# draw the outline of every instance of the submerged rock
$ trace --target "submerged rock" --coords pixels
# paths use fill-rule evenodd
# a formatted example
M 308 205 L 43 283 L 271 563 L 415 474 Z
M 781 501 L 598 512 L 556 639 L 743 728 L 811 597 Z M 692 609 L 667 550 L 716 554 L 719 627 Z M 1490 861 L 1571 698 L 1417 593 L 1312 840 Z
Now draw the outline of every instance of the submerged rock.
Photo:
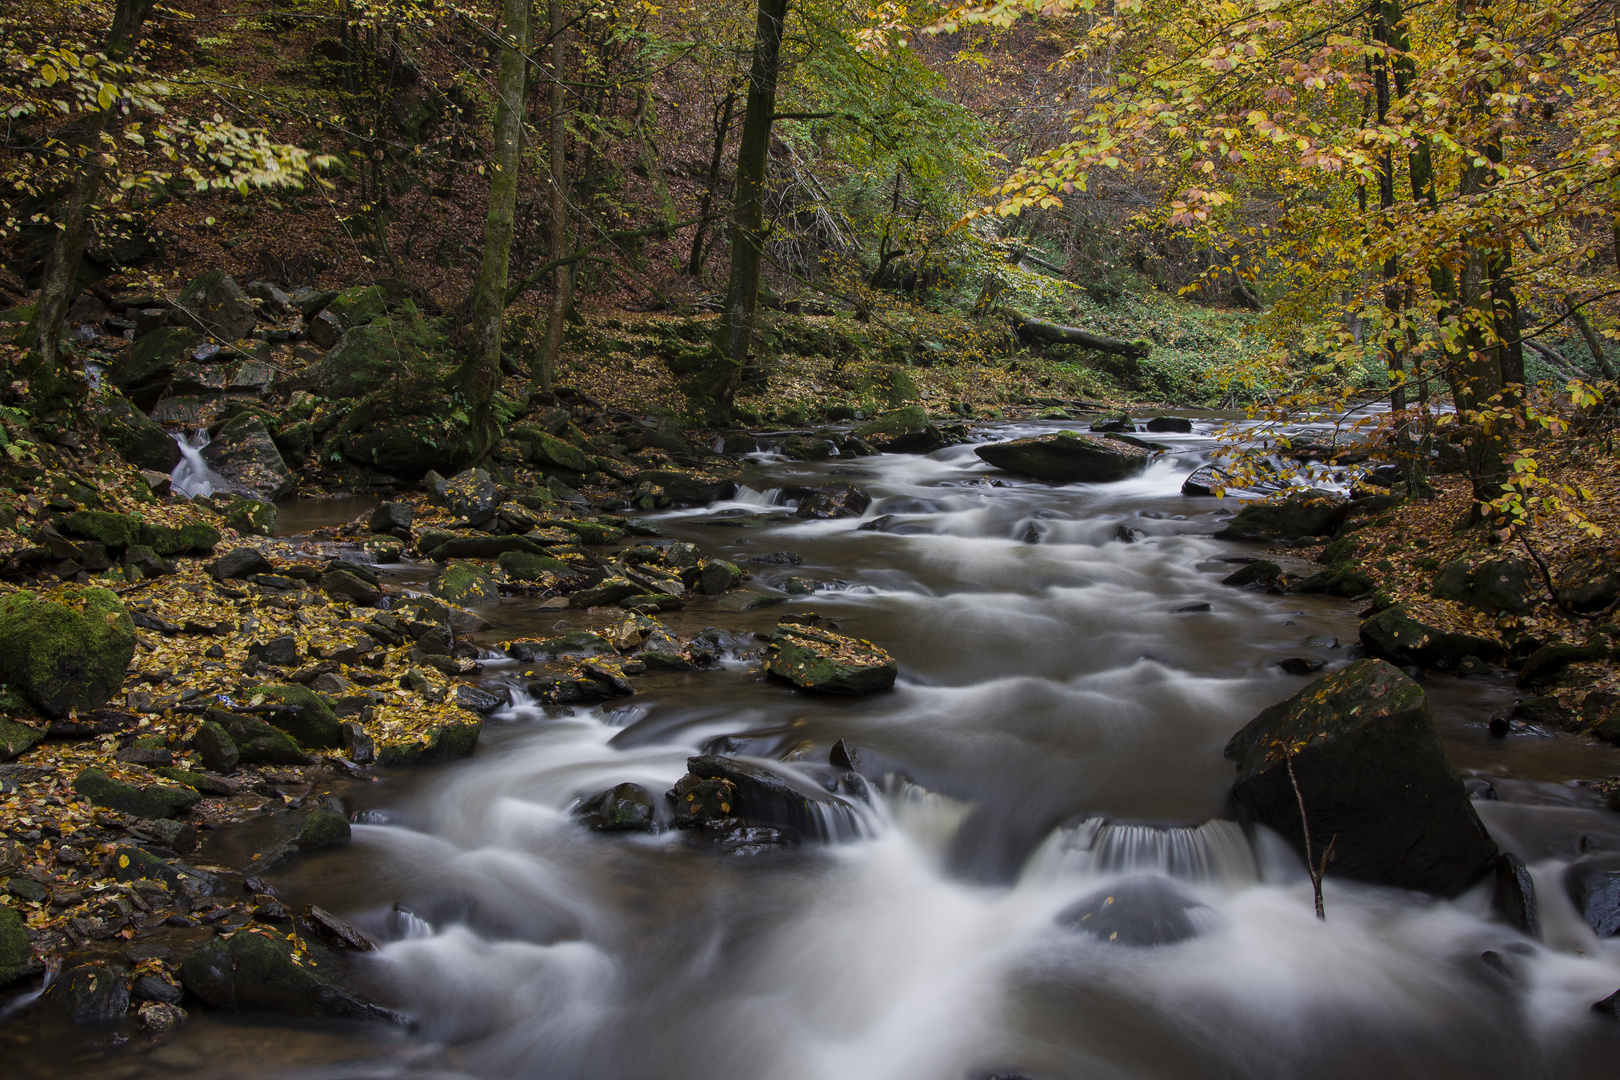
M 1458 895 L 1493 868 L 1499 852 L 1475 812 L 1461 779 L 1444 755 L 1422 689 L 1394 667 L 1380 660 L 1363 660 L 1313 682 L 1288 699 L 1263 711 L 1231 739 L 1224 752 L 1239 770 L 1232 795 L 1249 820 L 1276 829 L 1303 853 L 1304 846 L 1299 807 L 1283 749 L 1289 751 L 1309 824 L 1311 850 L 1315 858 L 1334 845 L 1327 873 L 1447 896 Z
M 893 687 L 897 675 L 897 663 L 886 652 L 866 642 L 807 625 L 783 622 L 778 624 L 765 651 L 765 669 L 770 674 L 789 681 L 800 688 L 840 694 L 865 694 Z
M 977 447 L 974 451 L 978 457 L 997 468 L 1036 479 L 1058 482 L 1108 482 L 1126 479 L 1141 473 L 1154 456 L 1152 451 L 1125 443 L 1064 430 L 1053 434 L 1014 440 Z
M 1064 910 L 1057 918 L 1060 925 L 1085 933 L 1103 942 L 1134 947 L 1148 947 L 1175 943 L 1195 936 L 1216 917 L 1205 905 L 1187 897 L 1169 880 L 1160 876 L 1145 875 L 1125 879 L 1093 894 Z

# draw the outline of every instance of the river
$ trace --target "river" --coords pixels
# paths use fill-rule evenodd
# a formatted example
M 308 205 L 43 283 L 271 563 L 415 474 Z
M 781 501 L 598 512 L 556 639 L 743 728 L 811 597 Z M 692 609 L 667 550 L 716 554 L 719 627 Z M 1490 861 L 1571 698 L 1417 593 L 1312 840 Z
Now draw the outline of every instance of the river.
M 1299 656 L 1341 667 L 1354 656 L 1356 604 L 1240 591 L 1218 583 L 1251 548 L 1210 539 L 1232 502 L 1182 497 L 1179 485 L 1212 447 L 1204 422 L 1139 479 L 1104 485 L 1045 485 L 994 473 L 962 445 L 932 455 L 763 464 L 783 488 L 848 478 L 874 495 L 866 520 L 895 515 L 882 531 L 843 521 L 777 520 L 767 491 L 717 506 L 652 515 L 663 532 L 743 565 L 769 597 L 794 574 L 827 588 L 739 614 L 700 599 L 666 619 L 684 634 L 719 626 L 727 651 L 719 670 L 644 677 L 634 698 L 561 717 L 522 703 L 493 716 L 472 759 L 344 789 L 357 825 L 350 847 L 308 857 L 269 877 L 292 903 L 320 902 L 387 943 L 361 961 L 389 1002 L 416 1020 L 415 1030 L 234 1020 L 198 1008 L 176 1038 L 141 1055 L 61 1041 L 54 1076 L 560 1079 L 981 1080 L 988 1078 L 1591 1078 L 1615 1076 L 1620 1028 L 1588 1008 L 1620 987 L 1620 941 L 1599 941 L 1562 893 L 1561 874 L 1573 860 L 1620 851 L 1620 821 L 1568 778 L 1620 774 L 1620 751 L 1564 734 L 1488 737 L 1485 720 L 1514 699 L 1511 683 L 1431 675 L 1424 679 L 1448 753 L 1478 793 L 1480 814 L 1504 847 L 1525 857 L 1539 887 L 1545 942 L 1527 940 L 1493 918 L 1485 886 L 1450 902 L 1329 879 L 1320 923 L 1302 862 L 1273 837 L 1249 837 L 1225 817 L 1233 770 L 1221 748 L 1253 714 L 1306 684 L 1275 664 Z M 756 758 L 811 777 L 840 738 L 861 749 L 876 783 L 851 838 L 750 856 L 727 855 L 686 832 L 591 834 L 568 814 L 576 800 L 626 780 L 663 792 L 704 749 Z M 901 668 L 894 691 L 860 699 L 812 698 L 758 675 L 759 639 L 782 613 L 811 610 L 892 652 Z M 1066 929 L 1056 918 L 1075 903 L 1145 874 L 1165 877 L 1197 908 L 1197 937 L 1141 949 Z M 603 622 L 516 598 L 482 610 L 497 626 L 483 642 Z M 979 432 L 997 438 L 1058 428 L 1029 422 Z M 802 564 L 747 561 L 789 550 Z

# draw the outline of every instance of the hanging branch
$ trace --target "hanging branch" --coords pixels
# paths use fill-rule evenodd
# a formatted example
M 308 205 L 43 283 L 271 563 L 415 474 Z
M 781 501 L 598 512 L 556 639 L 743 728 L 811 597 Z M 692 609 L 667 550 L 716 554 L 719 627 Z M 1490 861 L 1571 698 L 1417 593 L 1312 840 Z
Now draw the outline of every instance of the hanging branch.
M 1336 835 L 1330 841 L 1322 856 L 1320 863 L 1313 861 L 1310 834 L 1304 799 L 1292 763 L 1292 751 L 1283 745 L 1282 750 L 1288 775 L 1297 801 L 1300 815 L 1307 868 L 1312 881 L 1315 913 L 1318 920 L 1325 921 L 1325 913 L 1322 884 L 1326 866 L 1331 857 Z

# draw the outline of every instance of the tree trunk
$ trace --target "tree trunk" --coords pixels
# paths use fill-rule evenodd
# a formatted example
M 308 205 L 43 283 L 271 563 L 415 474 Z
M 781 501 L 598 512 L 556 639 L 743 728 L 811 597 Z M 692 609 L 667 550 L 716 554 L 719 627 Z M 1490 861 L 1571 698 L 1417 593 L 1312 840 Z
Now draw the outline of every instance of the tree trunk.
M 705 190 L 700 207 L 701 220 L 696 229 L 688 265 L 688 275 L 693 278 L 700 277 L 707 252 L 705 247 L 708 219 L 717 192 L 725 145 L 733 117 L 737 94 L 728 91 L 721 106 L 717 108 L 714 126 L 715 137 Z
M 704 391 L 718 406 L 728 411 L 750 352 L 758 303 L 765 237 L 764 201 L 768 154 L 774 114 L 780 49 L 789 0 L 758 0 L 756 30 L 745 113 L 738 157 L 736 191 L 731 238 L 731 262 L 729 282 L 717 345 L 721 355 Z
M 550 179 L 550 256 L 553 261 L 563 259 L 568 242 L 567 231 L 568 223 L 565 92 L 563 69 L 564 49 L 564 14 L 561 0 L 548 0 L 548 16 L 550 41 L 550 104 L 548 146 Z M 562 343 L 564 319 L 572 301 L 572 271 L 570 265 L 560 264 L 553 271 L 553 296 L 549 311 L 545 341 L 535 360 L 535 368 L 531 376 L 532 386 L 549 393 L 554 383 L 556 360 Z
M 58 230 L 46 260 L 41 289 L 27 334 L 37 353 L 35 366 L 28 373 L 32 395 L 41 403 L 51 404 L 66 396 L 67 386 L 61 366 L 60 343 L 61 326 L 77 290 L 78 276 L 88 233 L 90 216 L 110 161 L 100 147 L 117 103 L 97 113 L 88 124 L 77 149 L 80 155 L 80 164 L 58 223 Z M 117 0 L 106 43 L 107 57 L 119 61 L 127 60 L 135 46 L 140 29 L 157 0 Z
M 1052 323 L 1025 315 L 1012 309 L 1009 314 L 1016 331 L 1023 336 L 1050 343 L 1078 345 L 1089 349 L 1138 359 L 1147 357 L 1151 352 L 1151 344 L 1145 340 L 1129 341 L 1093 334 L 1080 328 Z
M 503 0 L 500 33 L 503 45 L 499 55 L 493 162 L 481 268 L 472 304 L 467 355 L 453 377 L 453 385 L 465 395 L 471 416 L 468 435 L 472 458 L 481 458 L 498 437 L 492 401 L 500 380 L 504 301 L 508 283 L 509 261 L 513 238 L 527 76 L 527 53 L 531 43 L 529 28 L 529 0 Z

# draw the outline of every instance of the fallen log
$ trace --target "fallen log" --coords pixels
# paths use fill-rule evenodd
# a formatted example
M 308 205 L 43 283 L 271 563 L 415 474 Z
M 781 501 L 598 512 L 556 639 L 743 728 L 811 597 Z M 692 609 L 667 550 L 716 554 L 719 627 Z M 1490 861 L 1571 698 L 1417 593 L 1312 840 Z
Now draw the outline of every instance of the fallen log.
M 1151 353 L 1151 343 L 1145 340 L 1127 341 L 1094 334 L 1077 327 L 1066 326 L 1031 317 L 1012 309 L 1009 314 L 1015 329 L 1020 335 L 1049 343 L 1079 345 L 1093 350 L 1137 358 L 1144 358 Z

